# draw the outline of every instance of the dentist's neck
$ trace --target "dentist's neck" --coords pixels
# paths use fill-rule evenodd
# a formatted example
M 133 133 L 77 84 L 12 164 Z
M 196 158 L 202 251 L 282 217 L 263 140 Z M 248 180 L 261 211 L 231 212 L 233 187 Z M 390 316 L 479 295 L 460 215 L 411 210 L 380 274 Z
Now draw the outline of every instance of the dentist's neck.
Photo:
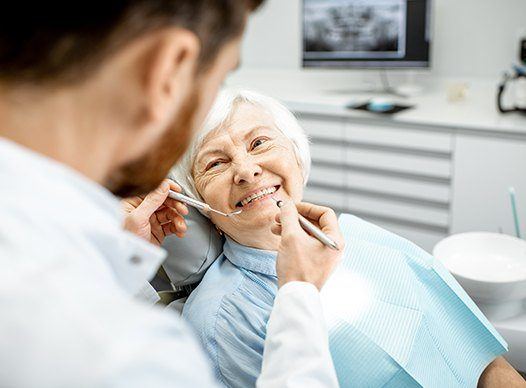
M 97 121 L 100 117 L 93 112 L 81 108 L 90 104 L 89 96 L 82 92 L 74 89 L 42 90 L 35 88 L 21 88 L 8 91 L 0 87 L 0 136 L 17 143 L 36 152 L 56 160 L 73 168 L 92 180 L 102 183 L 108 172 L 113 168 L 114 158 L 113 154 L 118 139 L 109 130 L 105 130 L 108 126 Z

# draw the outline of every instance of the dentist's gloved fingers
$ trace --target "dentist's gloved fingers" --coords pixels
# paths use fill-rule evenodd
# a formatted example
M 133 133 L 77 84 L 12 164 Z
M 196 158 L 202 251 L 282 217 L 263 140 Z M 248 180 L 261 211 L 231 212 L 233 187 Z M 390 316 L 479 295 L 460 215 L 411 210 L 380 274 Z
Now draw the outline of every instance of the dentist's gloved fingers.
M 187 229 L 186 223 L 182 217 L 178 215 L 175 219 L 167 222 L 159 222 L 159 213 L 156 213 L 159 225 L 161 225 L 164 237 L 174 234 L 180 238 L 182 238 L 185 236 Z M 164 240 L 159 241 L 162 243 Z
M 161 224 L 173 223 L 175 227 L 175 231 L 186 232 L 187 228 L 186 223 L 184 219 L 175 209 L 169 207 L 165 207 L 155 213 L 157 217 L 158 222 Z
M 157 210 L 161 210 L 164 207 L 169 207 L 175 209 L 179 214 L 183 215 L 183 216 L 188 214 L 189 213 L 188 208 L 186 205 L 169 197 L 167 197 L 165 201 L 161 207 Z
M 188 214 L 188 209 L 182 204 L 167 197 L 170 189 L 180 192 L 181 188 L 174 182 L 169 180 L 164 180 L 159 187 L 144 197 L 139 196 L 123 199 L 121 202 L 125 215 L 123 227 L 127 230 L 144 239 L 158 245 L 162 244 L 164 237 L 174 233 L 179 236 L 183 236 L 186 231 L 186 225 L 181 215 Z M 170 222 L 171 226 L 163 227 L 162 224 Z
M 303 230 L 298 219 L 298 212 L 294 203 L 290 202 L 281 207 L 281 237 L 276 264 L 276 269 L 279 287 L 289 282 L 300 281 L 311 283 L 319 289 L 323 287 L 341 258 L 343 251 L 329 248 Z M 334 212 L 330 209 L 308 204 L 297 206 L 309 219 L 314 218 L 326 231 L 330 231 L 330 236 L 337 242 L 339 246 L 343 246 L 343 241 Z M 280 231 L 279 224 L 271 225 L 271 231 L 276 233 Z
M 337 243 L 341 247 L 343 247 L 344 240 L 340 230 L 336 213 L 330 208 L 305 202 L 301 202 L 296 205 L 299 213 L 312 222 Z
M 175 204 L 171 205 L 167 205 L 175 209 L 179 214 L 184 215 L 188 215 L 189 211 L 187 206 L 184 204 L 180 202 L 172 200 L 171 198 L 167 198 L 170 199 L 170 202 L 175 202 Z
M 180 202 L 174 200 L 168 197 L 169 190 L 180 192 L 181 190 L 180 186 L 171 180 L 165 179 L 155 190 L 143 197 L 135 197 L 131 200 L 136 203 L 138 198 L 142 198 L 136 206 L 136 213 L 138 217 L 147 217 L 164 206 L 173 208 L 181 215 L 188 215 L 188 210 L 187 206 Z
M 168 223 L 162 225 L 163 232 L 165 236 L 169 236 L 170 235 L 175 234 L 177 237 L 182 238 L 185 236 L 185 232 L 181 231 L 178 230 L 174 223 Z
M 168 193 L 171 186 L 169 180 L 165 179 L 155 190 L 146 195 L 142 202 L 137 206 L 135 213 L 137 217 L 141 218 L 145 218 L 149 217 L 164 204 L 168 197 Z
M 302 232 L 303 230 L 300 225 L 298 218 L 298 213 L 295 204 L 291 201 L 285 201 L 280 208 L 280 212 L 279 221 L 281 224 L 282 229 L 282 233 L 288 235 L 292 235 L 298 232 Z
M 167 179 L 169 178 L 165 179 L 169 184 L 170 186 L 170 190 L 172 190 L 181 193 L 182 191 L 182 189 L 180 185 L 179 185 L 171 179 Z
M 186 205 L 169 197 L 165 200 L 164 204 L 167 206 L 174 208 L 178 211 L 178 213 L 182 215 L 186 215 L 189 213 L 188 208 Z M 170 186 L 170 190 L 178 192 L 182 192 L 182 188 L 176 183 L 172 180 L 168 179 L 166 179 Z
M 271 232 L 276 235 L 280 236 L 282 232 L 282 228 L 280 224 L 272 224 L 271 227 Z
M 312 221 L 318 221 L 320 218 L 322 216 L 329 211 L 333 211 L 330 208 L 306 202 L 301 202 L 296 204 L 297 210 L 301 214 L 306 218 Z
M 152 236 L 156 241 L 151 240 L 152 243 L 155 243 L 159 245 L 163 242 L 165 236 L 162 225 L 158 222 L 155 214 L 152 214 L 149 220 L 151 229 L 151 234 Z

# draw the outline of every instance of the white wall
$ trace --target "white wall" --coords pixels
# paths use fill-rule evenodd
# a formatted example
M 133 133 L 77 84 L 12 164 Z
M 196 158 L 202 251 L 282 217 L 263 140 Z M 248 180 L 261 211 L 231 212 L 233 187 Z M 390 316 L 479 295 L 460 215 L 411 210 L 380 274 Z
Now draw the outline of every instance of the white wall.
M 434 0 L 434 39 L 432 49 L 432 74 L 447 77 L 489 77 L 496 78 L 517 59 L 518 46 L 517 39 L 519 33 L 526 30 L 526 0 Z M 251 18 L 244 44 L 243 65 L 245 69 L 265 68 L 280 69 L 299 69 L 301 54 L 301 0 L 268 0 L 262 9 Z

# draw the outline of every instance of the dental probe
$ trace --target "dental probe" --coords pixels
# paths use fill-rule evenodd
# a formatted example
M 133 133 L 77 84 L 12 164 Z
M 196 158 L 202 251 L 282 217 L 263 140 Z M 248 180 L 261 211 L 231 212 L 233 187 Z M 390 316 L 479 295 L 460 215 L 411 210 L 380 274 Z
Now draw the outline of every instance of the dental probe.
M 325 245 L 335 250 L 340 250 L 337 244 L 323 232 L 313 224 L 300 214 L 298 214 L 300 224 L 306 231 L 310 233 L 321 242 Z M 282 207 L 283 201 L 277 199 L 273 197 L 270 197 L 275 201 L 278 207 Z
M 213 212 L 221 215 L 226 217 L 230 217 L 241 213 L 242 209 L 229 213 L 225 213 L 218 210 L 212 208 L 207 204 L 203 202 L 196 200 L 177 192 L 170 190 L 168 196 L 173 199 L 206 212 Z

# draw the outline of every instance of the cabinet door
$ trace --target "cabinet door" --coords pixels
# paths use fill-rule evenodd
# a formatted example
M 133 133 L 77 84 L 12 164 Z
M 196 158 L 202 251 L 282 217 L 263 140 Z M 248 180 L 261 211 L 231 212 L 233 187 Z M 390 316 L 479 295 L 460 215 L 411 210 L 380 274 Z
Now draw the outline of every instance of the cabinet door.
M 446 235 L 449 229 L 449 213 L 451 170 L 452 135 L 448 133 L 410 129 L 397 126 L 358 124 L 349 120 L 304 115 L 300 117 L 300 123 L 311 138 L 312 172 L 304 196 L 306 201 L 329 206 L 338 212 L 351 213 L 384 227 L 409 239 L 430 252 L 434 244 Z
M 456 233 L 470 231 L 487 231 L 496 232 L 501 230 L 505 233 L 515 235 L 508 189 L 511 186 L 515 187 L 517 195 L 517 203 L 523 236 L 526 232 L 526 141 L 470 137 L 465 135 L 457 135 L 455 143 L 453 186 L 452 221 L 451 232 Z
M 345 194 L 339 190 L 335 190 L 334 186 L 343 186 L 345 183 L 345 171 L 344 166 L 346 149 L 342 142 L 344 138 L 344 124 L 342 119 L 310 116 L 300 116 L 299 122 L 309 137 L 311 142 L 311 152 L 312 164 L 310 177 L 305 191 L 304 200 L 310 202 L 331 207 L 337 211 L 341 211 L 345 204 Z
M 344 123 L 342 119 L 325 117 L 309 116 L 302 115 L 299 118 L 300 125 L 311 139 L 315 145 L 319 139 L 336 140 L 334 141 L 342 140 L 344 136 Z
M 408 128 L 394 124 L 381 126 L 376 124 L 367 125 L 348 122 L 346 128 L 347 201 L 346 206 L 347 210 L 396 233 L 412 241 L 426 250 L 431 251 L 435 243 L 447 235 L 449 229 L 452 135 L 448 133 Z

